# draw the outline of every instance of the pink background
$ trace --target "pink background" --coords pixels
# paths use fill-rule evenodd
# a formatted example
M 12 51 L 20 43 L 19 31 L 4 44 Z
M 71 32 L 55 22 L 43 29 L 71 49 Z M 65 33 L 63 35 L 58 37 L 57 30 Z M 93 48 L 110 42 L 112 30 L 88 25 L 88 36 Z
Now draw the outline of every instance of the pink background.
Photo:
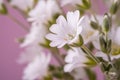
M 19 44 L 15 41 L 17 37 L 18 38 L 23 37 L 26 33 L 26 31 L 25 31 L 17 24 L 12 21 L 11 20 L 11 19 L 6 16 L 0 15 L 0 80 L 22 80 L 21 77 L 22 77 L 23 65 L 21 65 L 16 62 L 22 50 L 21 48 L 20 50 Z M 18 13 L 14 10 L 12 10 L 8 5 L 10 13 L 22 22 L 25 23 L 25 21 L 22 16 L 18 15 L 20 14 Z M 103 14 L 105 10 L 104 6 L 99 6 L 101 4 L 101 0 L 98 0 L 98 1 L 97 5 L 98 4 L 100 11 L 101 14 Z M 98 80 L 100 80 L 100 77 L 102 76 L 99 76 Z M 26 23 L 25 25 L 27 25 Z

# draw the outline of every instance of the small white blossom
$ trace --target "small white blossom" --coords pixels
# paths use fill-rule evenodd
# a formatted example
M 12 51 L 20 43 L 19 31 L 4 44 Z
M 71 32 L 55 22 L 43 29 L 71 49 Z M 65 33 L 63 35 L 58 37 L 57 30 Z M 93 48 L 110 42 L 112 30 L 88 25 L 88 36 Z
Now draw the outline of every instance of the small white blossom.
M 75 69 L 73 69 L 75 70 L 71 72 L 71 73 L 74 78 L 74 80 L 85 80 L 83 79 L 87 77 L 85 70 L 83 69 L 85 68 L 80 67 Z
M 55 13 L 60 13 L 60 10 L 55 0 L 39 0 L 39 1 L 35 7 L 35 8 L 30 11 L 29 14 L 30 18 L 29 16 L 28 21 L 29 21 L 37 23 L 41 22 L 42 23 L 46 23 L 47 21 L 52 19 L 53 15 L 57 14 Z
M 68 4 L 74 5 L 77 4 L 81 4 L 82 2 L 82 0 L 61 0 L 61 6 L 64 6 Z
M 113 34 L 113 39 L 114 43 L 118 44 L 119 46 L 120 44 L 120 27 L 119 28 L 118 26 Z
M 52 19 L 53 15 L 55 15 L 55 14 L 60 12 L 60 10 L 58 6 L 59 5 L 57 5 L 55 0 L 46 0 L 48 1 L 44 0 L 39 0 L 37 6 L 36 4 L 35 8 L 30 11 L 29 14 L 30 17 L 27 19 L 32 22 L 32 26 L 30 30 L 30 33 L 26 35 L 24 42 L 20 45 L 23 47 L 28 46 L 28 45 L 41 43 L 44 44 L 45 42 L 45 38 L 44 38 L 48 31 L 47 26 L 45 25 L 47 21 Z
M 85 63 L 89 61 L 86 55 L 81 49 L 77 48 L 73 48 L 73 50 L 69 50 L 67 56 L 65 58 L 65 62 L 67 63 L 64 67 L 64 71 L 67 72 L 71 72 L 73 69 L 81 67 L 85 67 L 87 65 Z
M 43 48 L 42 48 L 38 45 L 31 45 L 33 46 L 29 46 L 25 48 L 25 49 L 21 54 L 19 60 L 18 58 L 18 63 L 28 63 L 32 61 L 33 61 L 36 56 L 40 56 L 41 52 L 43 52 Z
M 34 2 L 34 0 L 11 0 L 10 4 L 13 6 L 17 7 L 18 8 L 23 11 L 28 11 L 28 10 L 33 8 Z
M 84 17 L 81 17 L 80 19 L 80 14 L 78 10 L 74 11 L 76 12 L 68 12 L 67 15 L 67 21 L 63 16 L 59 16 L 56 22 L 56 24 L 54 24 L 50 27 L 50 31 L 53 33 L 48 33 L 50 34 L 46 35 L 46 38 L 50 40 L 51 41 L 52 41 L 50 44 L 51 47 L 53 47 L 57 46 L 59 48 L 63 47 L 65 44 L 71 44 L 77 41 L 78 39 L 78 37 L 82 31 L 82 27 L 81 24 L 84 20 Z
M 45 26 L 40 23 L 40 24 L 35 25 L 37 24 L 33 24 L 30 30 L 30 31 L 26 36 L 23 43 L 22 42 L 21 47 L 24 47 L 30 45 L 41 43 L 45 43 L 45 36 L 47 33 L 48 32 L 46 26 Z
M 102 57 L 104 60 L 109 61 L 108 56 L 102 52 L 96 52 L 95 56 L 98 57 Z M 110 54 L 111 61 L 112 60 L 120 58 L 120 55 L 114 55 Z
M 49 64 L 51 59 L 51 55 L 50 54 L 46 55 L 44 54 L 46 53 L 41 53 L 41 55 L 40 56 L 36 56 L 33 61 L 29 63 L 27 67 L 25 68 L 24 73 L 23 80 L 32 80 L 41 79 L 45 76 L 47 75 L 48 69 Z

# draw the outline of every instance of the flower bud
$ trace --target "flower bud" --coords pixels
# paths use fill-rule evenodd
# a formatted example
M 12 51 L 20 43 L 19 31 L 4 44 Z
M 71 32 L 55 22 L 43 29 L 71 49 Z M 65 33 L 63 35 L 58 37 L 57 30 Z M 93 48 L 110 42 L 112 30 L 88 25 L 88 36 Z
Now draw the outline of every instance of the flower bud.
M 110 53 L 111 52 L 112 40 L 108 40 L 107 43 L 107 47 L 106 45 L 107 49 L 107 53 Z
M 106 40 L 105 41 L 104 36 L 100 36 L 100 40 L 99 38 L 100 42 L 100 47 L 102 51 L 103 52 L 107 54 L 109 54 L 111 52 L 111 48 L 112 42 L 111 40 Z
M 7 10 L 5 5 L 2 3 L 0 6 L 0 14 L 7 14 Z
M 92 28 L 96 30 L 97 29 L 99 29 L 99 26 L 96 22 L 92 21 L 91 20 L 90 24 Z
M 83 12 L 91 7 L 91 3 L 90 0 L 82 0 L 82 4 L 78 4 L 75 6 L 77 6 L 79 10 Z
M 82 0 L 82 2 L 85 8 L 88 9 L 91 7 L 91 3 L 90 0 Z
M 114 14 L 118 11 L 120 3 L 120 1 L 118 0 L 114 0 L 114 1 L 110 9 L 110 13 L 113 14 Z
M 111 24 L 111 20 L 108 14 L 105 14 L 104 17 L 102 26 L 102 30 L 105 34 L 106 33 L 109 31 Z
M 100 42 L 100 46 L 101 50 L 105 53 L 107 53 L 106 46 L 106 42 L 104 38 L 102 37 L 104 36 L 100 36 L 99 40 Z

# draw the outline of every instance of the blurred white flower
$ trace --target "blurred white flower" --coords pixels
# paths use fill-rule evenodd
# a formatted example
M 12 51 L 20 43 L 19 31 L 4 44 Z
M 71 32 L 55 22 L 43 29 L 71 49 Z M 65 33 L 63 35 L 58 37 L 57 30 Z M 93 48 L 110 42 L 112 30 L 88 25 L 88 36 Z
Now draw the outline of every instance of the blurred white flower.
M 24 73 L 23 80 L 32 80 L 41 79 L 47 75 L 48 69 L 49 64 L 51 59 L 51 55 L 50 54 L 46 55 L 44 55 L 46 54 L 41 52 L 40 56 L 36 56 L 33 61 L 29 63 L 27 67 L 25 68 Z
M 78 10 L 74 11 L 76 12 L 68 12 L 67 15 L 67 21 L 63 16 L 59 16 L 59 17 L 56 22 L 56 24 L 54 24 L 50 27 L 50 31 L 53 33 L 48 33 L 50 34 L 46 35 L 46 38 L 50 40 L 51 41 L 52 41 L 50 44 L 51 47 L 53 47 L 57 46 L 59 48 L 63 47 L 65 44 L 71 44 L 77 41 L 78 39 L 79 34 L 82 32 L 82 28 L 81 23 L 83 23 L 84 19 L 84 17 L 81 17 L 80 19 L 80 14 Z
M 20 57 L 19 62 L 20 63 L 28 63 L 27 67 L 25 68 L 24 73 L 23 80 L 33 80 L 40 79 L 45 76 L 47 75 L 48 66 L 51 60 L 51 54 L 49 53 L 45 53 L 41 48 L 39 45 L 31 45 L 33 46 L 28 46 L 25 50 Z
M 38 4 L 35 6 L 35 8 L 30 11 L 29 14 L 30 18 L 29 16 L 28 21 L 35 22 L 35 23 L 39 23 L 39 22 L 43 23 L 47 22 L 47 21 L 52 19 L 53 15 L 54 15 L 61 12 L 60 11 L 60 10 L 55 0 L 39 0 Z
M 46 35 L 48 31 L 46 26 L 45 26 L 40 23 L 39 24 L 35 25 L 37 24 L 32 24 L 32 26 L 29 33 L 27 34 L 25 38 L 23 44 L 22 42 L 21 47 L 26 47 L 26 46 L 40 43 L 45 43 L 45 35 Z
M 75 69 L 73 69 L 75 70 L 71 72 L 71 73 L 74 78 L 74 80 L 84 80 L 84 78 L 88 77 L 86 76 L 86 72 L 85 72 L 84 68 L 80 67 Z
M 105 53 L 101 52 L 96 52 L 95 56 L 98 57 L 102 57 L 104 60 L 109 61 L 108 57 Z M 114 55 L 110 54 L 111 61 L 112 60 L 120 58 L 120 55 Z
M 64 67 L 64 71 L 66 72 L 70 72 L 74 69 L 81 67 L 85 67 L 86 66 L 85 62 L 86 63 L 89 61 L 85 53 L 79 48 L 73 48 L 73 50 L 69 50 L 67 56 L 65 58 L 65 62 L 67 63 Z
M 112 4 L 114 0 L 103 0 L 106 4 L 109 8 Z
M 34 0 L 11 0 L 10 4 L 15 7 L 16 7 L 21 10 L 24 11 L 28 11 L 28 10 L 33 8 L 34 2 Z
M 42 51 L 44 50 L 38 45 L 31 45 L 33 46 L 29 46 L 25 48 L 25 49 L 21 54 L 19 60 L 18 58 L 18 63 L 28 63 L 32 61 L 33 61 L 36 56 L 40 56 Z
M 48 31 L 47 27 L 44 23 L 48 22 L 46 21 L 53 18 L 51 17 L 55 14 L 60 12 L 60 9 L 58 7 L 58 5 L 57 5 L 55 0 L 46 0 L 48 1 L 43 0 L 39 0 L 39 1 L 35 8 L 30 11 L 29 14 L 30 18 L 27 19 L 32 22 L 32 26 L 30 30 L 30 33 L 26 35 L 24 42 L 21 44 L 21 47 L 23 47 L 33 44 L 43 43 L 44 45 L 45 41 L 45 35 L 46 35 Z
M 110 33 L 114 36 L 112 36 L 113 42 L 119 45 L 120 45 L 120 27 L 117 27 L 114 32 L 115 33 Z
M 3 0 L 0 0 L 0 11 L 2 8 Z
M 82 0 L 61 0 L 61 6 L 64 6 L 68 4 L 74 5 L 77 4 L 81 4 L 82 2 Z

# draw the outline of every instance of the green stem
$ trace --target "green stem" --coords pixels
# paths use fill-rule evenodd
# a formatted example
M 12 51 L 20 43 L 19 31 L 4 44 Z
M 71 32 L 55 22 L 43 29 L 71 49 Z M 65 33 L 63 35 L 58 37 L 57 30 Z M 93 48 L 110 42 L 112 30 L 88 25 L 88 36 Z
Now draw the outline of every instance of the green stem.
M 29 27 L 28 29 L 24 24 L 19 21 L 13 16 L 10 14 L 6 15 L 15 22 L 21 26 L 19 27 L 21 27 L 28 32 L 29 31 Z
M 90 56 L 98 65 L 100 62 L 93 54 L 85 45 L 82 45 L 81 48 L 87 52 L 88 56 Z

